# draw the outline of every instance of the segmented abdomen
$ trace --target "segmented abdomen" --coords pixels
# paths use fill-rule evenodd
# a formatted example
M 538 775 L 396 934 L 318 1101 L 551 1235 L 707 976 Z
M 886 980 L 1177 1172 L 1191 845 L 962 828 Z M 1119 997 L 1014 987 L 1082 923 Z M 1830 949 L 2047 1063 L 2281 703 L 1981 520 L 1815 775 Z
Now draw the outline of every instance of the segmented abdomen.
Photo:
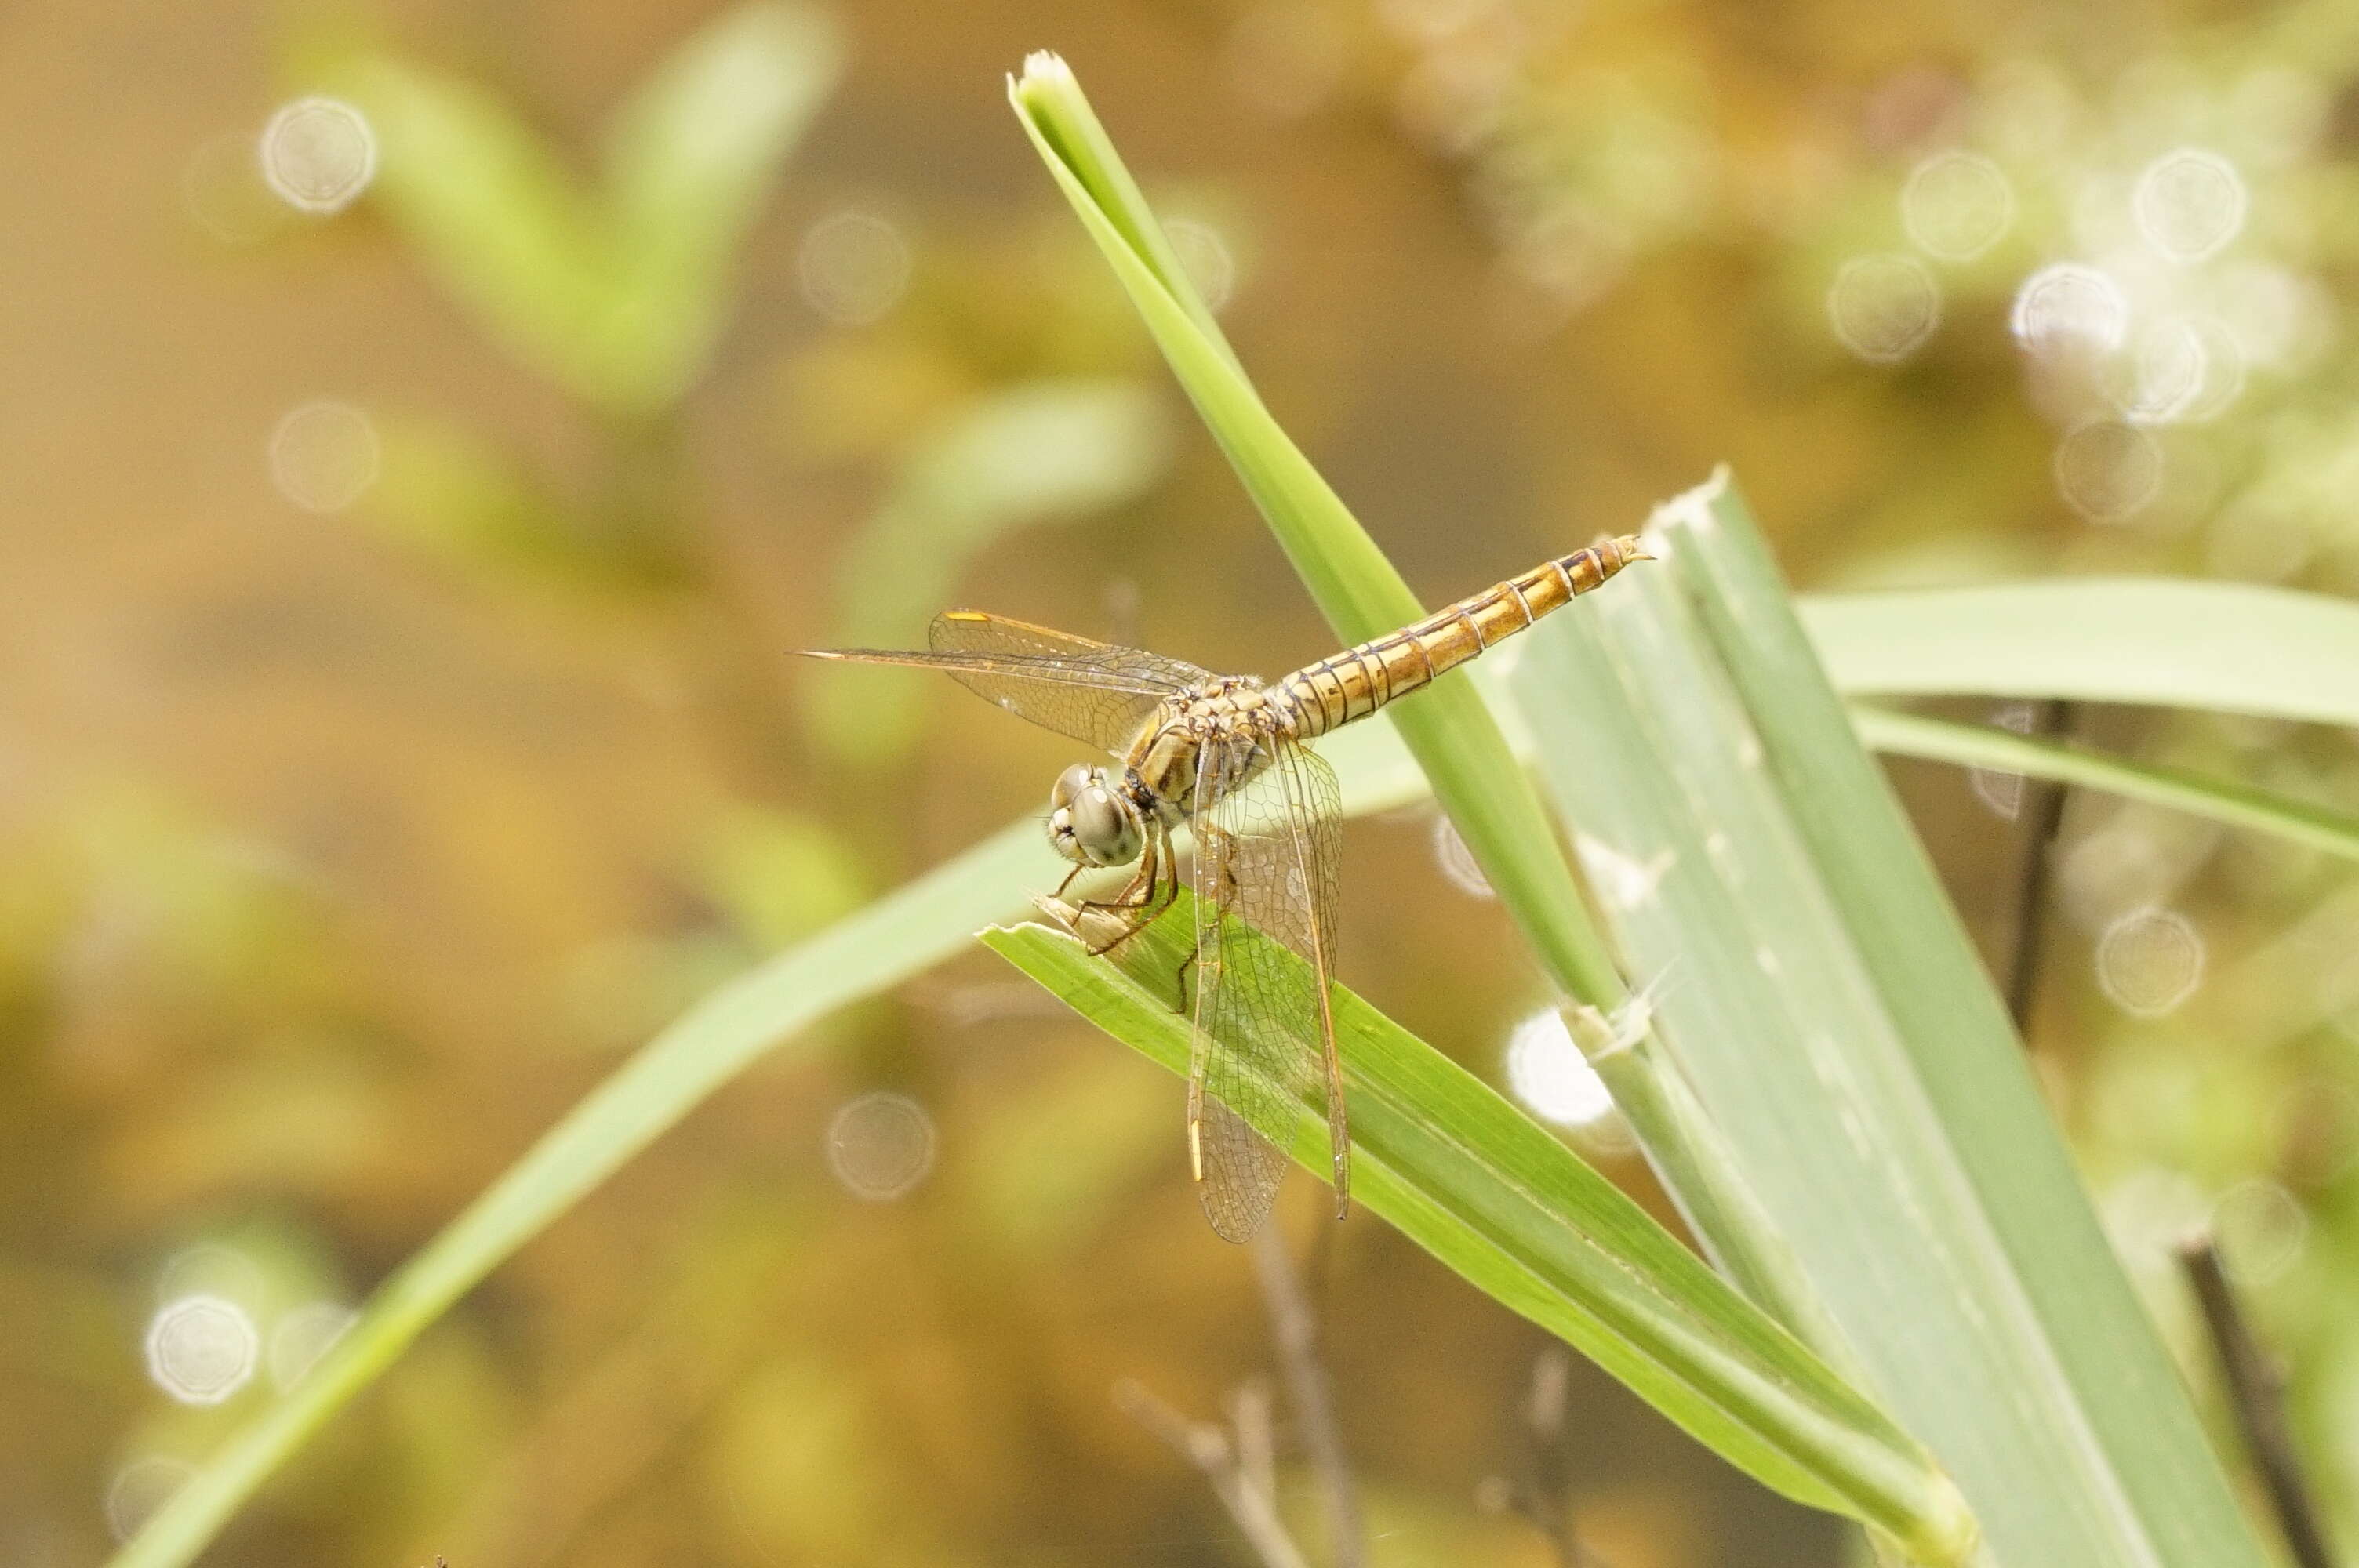
M 1358 645 L 1283 677 L 1273 688 L 1297 711 L 1299 734 L 1307 739 L 1361 718 L 1467 661 L 1579 595 L 1600 586 L 1635 560 L 1650 558 L 1635 536 L 1621 536 L 1576 551 L 1455 603 L 1406 628 Z

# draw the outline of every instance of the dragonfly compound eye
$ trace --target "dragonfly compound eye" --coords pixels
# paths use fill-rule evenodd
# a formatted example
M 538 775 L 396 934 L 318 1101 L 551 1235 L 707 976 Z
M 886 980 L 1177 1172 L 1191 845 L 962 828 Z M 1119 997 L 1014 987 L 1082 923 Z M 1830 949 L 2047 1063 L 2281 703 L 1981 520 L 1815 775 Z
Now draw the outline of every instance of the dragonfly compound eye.
M 1049 830 L 1053 846 L 1069 859 L 1086 865 L 1113 866 L 1126 864 L 1138 858 L 1145 838 L 1134 808 L 1107 784 L 1104 770 L 1077 764 L 1060 776 L 1052 792 Z

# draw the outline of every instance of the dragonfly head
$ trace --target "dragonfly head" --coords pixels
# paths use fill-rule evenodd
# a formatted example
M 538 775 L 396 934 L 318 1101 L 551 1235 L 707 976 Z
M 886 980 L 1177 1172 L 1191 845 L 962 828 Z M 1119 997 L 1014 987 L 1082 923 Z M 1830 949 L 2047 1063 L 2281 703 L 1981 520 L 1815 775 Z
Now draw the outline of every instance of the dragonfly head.
M 1060 774 L 1052 790 L 1048 828 L 1052 846 L 1068 860 L 1083 866 L 1106 867 L 1125 865 L 1139 859 L 1146 838 L 1136 808 L 1109 777 L 1106 768 L 1076 764 Z

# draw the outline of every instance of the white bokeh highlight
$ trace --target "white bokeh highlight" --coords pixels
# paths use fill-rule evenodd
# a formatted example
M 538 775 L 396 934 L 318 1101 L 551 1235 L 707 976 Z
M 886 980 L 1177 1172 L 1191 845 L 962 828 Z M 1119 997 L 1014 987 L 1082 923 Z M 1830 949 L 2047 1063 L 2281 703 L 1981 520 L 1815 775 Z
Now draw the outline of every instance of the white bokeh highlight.
M 314 95 L 291 102 L 271 116 L 258 140 L 258 159 L 265 183 L 284 201 L 301 211 L 322 216 L 342 210 L 365 190 L 377 171 L 377 147 L 374 132 L 366 117 L 353 104 L 332 98 Z
M 882 1091 L 861 1095 L 842 1107 L 831 1120 L 825 1141 L 826 1157 L 836 1179 L 857 1197 L 875 1202 L 889 1201 L 905 1195 L 925 1179 L 934 1164 L 937 1140 L 933 1119 L 915 1100 L 901 1095 Z
M 2282 1277 L 2300 1260 L 2309 1240 L 2310 1222 L 2307 1211 L 2287 1188 L 2271 1179 L 2253 1178 L 2239 1183 L 2222 1193 L 2213 1206 L 2212 1222 L 2224 1264 L 2241 1284 L 2262 1287 Z
M 1614 1112 L 1614 1101 L 1602 1078 L 1583 1055 L 1559 1011 L 1548 1007 L 1515 1025 L 1506 1046 L 1505 1065 L 1509 1086 L 1516 1098 L 1543 1119 L 1567 1128 L 1582 1128 L 1598 1122 Z
M 2130 306 L 2119 284 L 2108 273 L 2082 263 L 2053 263 L 2031 274 L 2017 289 L 2010 315 L 2010 327 L 2020 346 L 2041 358 L 2070 354 L 2109 353 L 2121 346 L 2127 332 Z
M 2183 146 L 2160 156 L 2139 174 L 2131 196 L 2132 214 L 2141 235 L 2155 253 L 2174 263 L 2188 265 L 2210 258 L 2231 243 L 2244 227 L 2249 204 L 2245 182 L 2234 165 L 2218 153 Z
M 1234 298 L 1240 274 L 1234 255 L 1221 231 L 1210 223 L 1195 219 L 1173 219 L 1164 222 L 1165 234 L 1189 279 L 1208 309 L 1217 314 Z
M 376 481 L 382 466 L 382 444 L 373 422 L 362 409 L 337 399 L 319 399 L 298 406 L 281 417 L 269 436 L 266 451 L 271 480 L 282 497 L 300 510 L 317 514 L 331 514 L 349 509 Z
M 1840 267 L 1828 293 L 1827 305 L 1832 331 L 1854 355 L 1873 364 L 1896 363 L 1914 354 L 1934 332 L 1941 320 L 1942 302 L 1940 287 L 1928 267 L 1914 256 L 1892 253 L 1855 257 Z
M 2075 511 L 2089 521 L 2104 524 L 2125 523 L 2143 512 L 2161 492 L 2164 472 L 2163 454 L 2158 441 L 2143 428 L 2125 421 L 2106 419 L 2086 422 L 2067 432 L 2059 441 L 2052 464 L 2059 494 Z
M 321 1300 L 299 1304 L 281 1314 L 272 1326 L 267 1345 L 266 1366 L 273 1387 L 283 1391 L 296 1385 L 358 1320 L 353 1308 L 335 1301 Z
M 2190 921 L 2174 910 L 2144 907 L 2119 916 L 2107 926 L 2097 943 L 2095 961 L 2099 983 L 2111 1001 L 2124 1012 L 2140 1019 L 2161 1018 L 2179 1009 L 2200 986 L 2206 968 L 2206 945 Z
M 128 1462 L 112 1476 L 103 1498 L 103 1510 L 110 1531 L 117 1542 L 127 1540 L 197 1473 L 194 1465 L 172 1455 L 149 1454 Z
M 1468 896 L 1484 899 L 1495 898 L 1495 892 L 1471 849 L 1448 815 L 1436 815 L 1432 828 L 1432 848 L 1437 863 L 1449 881 Z
M 1976 766 L 1969 771 L 1969 785 L 1977 798 L 1995 814 L 2011 822 L 2020 814 L 2026 781 L 2021 773 Z M 2030 735 L 2037 719 L 2036 709 L 2029 702 L 2013 701 L 1999 705 L 1990 715 L 1989 723 L 2017 735 Z
M 804 299 L 813 311 L 837 326 L 858 327 L 874 324 L 891 312 L 906 293 L 913 268 L 912 250 L 898 227 L 878 213 L 850 208 L 820 219 L 805 232 L 798 255 L 799 279 Z
M 2185 1173 L 2162 1166 L 2145 1166 L 2125 1174 L 2105 1190 L 2099 1204 L 2105 1229 L 2126 1263 L 2147 1271 L 2175 1269 L 2176 1249 L 2190 1236 L 2200 1233 L 2210 1222 L 2212 1206 L 2202 1187 Z
M 1912 169 L 1901 193 L 1902 222 L 1912 242 L 1927 254 L 1944 262 L 1964 262 L 1980 256 L 2005 237 L 2013 225 L 2017 209 L 2012 183 L 1995 162 L 1979 155 L 1953 150 L 1932 155 Z
M 2201 423 L 2212 419 L 2232 405 L 2244 389 L 2245 357 L 2234 334 L 2216 318 L 2188 314 L 2161 320 L 2139 334 L 2127 365 L 2126 388 L 2120 400 L 2125 417 L 2136 423 L 2154 425 Z
M 168 1301 L 151 1317 L 143 1344 L 149 1379 L 170 1398 L 187 1405 L 208 1406 L 222 1403 L 249 1382 L 256 1370 L 261 1350 L 260 1335 L 250 1313 L 232 1300 L 213 1294 L 194 1294 Z

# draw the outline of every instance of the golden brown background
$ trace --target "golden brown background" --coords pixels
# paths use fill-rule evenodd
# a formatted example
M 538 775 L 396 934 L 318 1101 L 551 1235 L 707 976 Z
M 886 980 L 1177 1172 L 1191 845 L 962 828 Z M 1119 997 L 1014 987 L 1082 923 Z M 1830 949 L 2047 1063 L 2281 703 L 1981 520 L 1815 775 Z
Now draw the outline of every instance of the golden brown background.
M 1327 652 L 1324 631 L 1038 168 L 1002 96 L 1027 49 L 1061 50 L 1191 255 L 1235 278 L 1223 320 L 1273 406 L 1430 602 L 1639 523 L 1653 502 L 1732 462 L 1802 588 L 2141 570 L 2359 589 L 2348 314 L 2359 276 L 2359 27 L 2345 5 L 1679 4 L 1615 0 L 909 0 L 838 5 L 844 71 L 760 204 L 711 362 L 678 404 L 625 416 L 567 391 L 462 301 L 373 192 L 334 216 L 296 212 L 255 178 L 255 138 L 354 49 L 480 85 L 592 184 L 607 115 L 714 8 L 698 4 L 11 6 L 0 17 L 0 1562 L 85 1565 L 302 1361 L 304 1336 L 363 1297 L 635 1045 L 704 988 L 1036 806 L 1069 749 L 958 695 L 895 682 L 833 696 L 787 651 L 844 638 L 908 642 L 946 598 L 1264 674 Z M 828 1024 L 825 1046 L 734 1085 L 467 1299 L 237 1522 L 208 1561 L 233 1563 L 1171 1564 L 1245 1561 L 1202 1481 L 1113 1403 L 1125 1378 L 1204 1417 L 1270 1359 L 1248 1260 L 1198 1221 L 1184 1175 L 1177 1087 L 973 955 Z M 2271 1336 L 2295 1353 L 2297 1419 L 2338 1505 L 2359 1470 L 2352 1167 L 2359 1144 L 2359 903 L 2331 862 L 2104 799 L 2067 811 L 2033 1042 L 2131 1260 L 2180 1332 L 2159 1239 L 2213 1214 Z M 1517 1417 L 1541 1338 L 1363 1215 L 1330 1236 L 1302 1183 L 1281 1213 L 1311 1270 L 1378 1563 L 1549 1562 L 1541 1538 L 1480 1498 L 1525 1461 Z M 1344 979 L 1486 1074 L 1543 992 L 1496 908 L 1449 879 L 1416 812 L 1351 827 Z M 1570 1504 L 1599 1562 L 1621 1568 L 1833 1563 L 1841 1532 L 1743 1482 L 1584 1365 L 1571 1387 Z M 2243 368 L 2202 419 L 2100 420 L 2023 342 L 2017 290 L 2052 262 L 2114 268 L 2137 325 L 2194 297 Z M 2106 742 L 2348 806 L 2359 783 L 2354 737 L 2253 722 L 2083 713 Z M 2023 860 L 2007 782 L 1897 770 L 1968 916 L 2004 956 Z M 2241 183 L 2242 225 L 2215 257 L 2124 261 L 2139 172 L 2181 146 L 2223 157 Z M 234 1303 L 266 1347 L 262 1371 L 214 1406 L 168 1398 L 145 1349 L 160 1312 L 194 1292 Z M 1971 259 L 1935 254 L 1906 219 L 1910 174 L 1958 150 L 1989 161 L 2013 194 L 2003 233 Z M 923 1110 L 935 1162 L 903 1196 L 865 1202 L 841 1180 L 841 1108 L 884 1090 Z M 282 420 L 326 399 L 333 440 L 288 447 Z M 1842 292 L 1862 257 L 1901 280 L 1897 301 Z M 1662 1210 L 1637 1162 L 1593 1128 L 1598 1158 Z

